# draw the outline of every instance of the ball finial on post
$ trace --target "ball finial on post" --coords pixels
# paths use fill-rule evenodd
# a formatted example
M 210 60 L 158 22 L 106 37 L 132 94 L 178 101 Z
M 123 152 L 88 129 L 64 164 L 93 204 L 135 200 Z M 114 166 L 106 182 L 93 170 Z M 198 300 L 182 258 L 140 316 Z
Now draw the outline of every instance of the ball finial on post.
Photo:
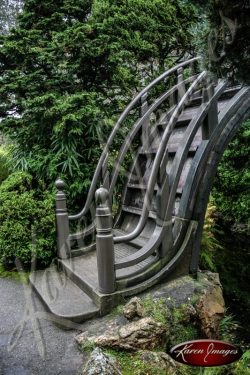
M 55 183 L 55 185 L 57 189 L 58 190 L 63 191 L 65 187 L 65 185 L 64 181 L 60 178 L 58 178 Z
M 106 189 L 102 186 L 96 191 L 95 196 L 96 204 L 99 206 L 104 207 L 109 197 L 109 193 L 107 189 Z

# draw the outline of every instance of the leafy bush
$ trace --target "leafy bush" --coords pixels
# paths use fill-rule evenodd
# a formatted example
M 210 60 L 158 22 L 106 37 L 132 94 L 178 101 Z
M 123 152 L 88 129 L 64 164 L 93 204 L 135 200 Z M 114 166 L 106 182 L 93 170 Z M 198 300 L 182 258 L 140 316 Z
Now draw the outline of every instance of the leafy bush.
M 216 206 L 213 205 L 211 200 L 207 208 L 203 230 L 201 246 L 200 261 L 200 267 L 203 269 L 208 269 L 212 271 L 216 271 L 216 263 L 214 258 L 216 250 L 220 250 L 224 248 L 215 237 L 215 233 L 221 233 L 216 227 L 215 214 L 216 210 Z
M 35 258 L 39 265 L 47 266 L 53 257 L 55 244 L 54 196 L 45 190 L 41 181 L 36 186 L 32 176 L 27 173 L 21 172 L 17 172 L 10 175 L 0 186 L 0 261 L 5 265 L 14 263 L 16 256 L 27 267 Z
M 7 149 L 3 146 L 1 146 L 0 149 L 0 183 L 7 178 L 9 174 L 8 161 L 8 153 Z
M 250 207 L 249 203 L 250 199 L 250 166 L 249 162 L 250 142 L 250 119 L 241 126 L 237 135 L 229 145 L 224 154 L 218 169 L 213 191 L 213 196 L 218 210 L 221 214 L 222 220 L 226 225 L 233 225 L 235 229 L 247 232 L 247 229 L 249 229 Z

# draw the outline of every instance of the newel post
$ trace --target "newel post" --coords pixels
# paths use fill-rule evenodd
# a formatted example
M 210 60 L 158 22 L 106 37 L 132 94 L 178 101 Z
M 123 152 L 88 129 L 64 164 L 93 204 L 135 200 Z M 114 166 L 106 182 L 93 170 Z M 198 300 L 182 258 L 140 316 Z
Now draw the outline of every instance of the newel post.
M 184 68 L 179 68 L 177 71 L 177 76 L 178 92 L 178 101 L 177 105 L 181 100 L 183 96 L 184 96 L 186 91 L 185 86 L 183 75 L 184 70 L 182 69 Z
M 208 113 L 203 123 L 202 128 L 202 139 L 204 140 L 208 140 L 214 130 L 218 125 L 218 104 L 217 100 L 212 102 L 212 99 L 214 95 L 215 91 L 214 83 L 210 80 L 208 80 L 208 81 L 203 89 L 203 103 L 209 103 L 210 101 L 210 105 Z
M 69 222 L 66 201 L 66 196 L 64 192 L 64 188 L 65 184 L 61 179 L 56 179 L 55 185 L 57 189 L 56 198 L 56 214 L 57 236 L 57 251 L 58 257 L 62 259 L 66 259 L 70 257 L 70 251 L 69 228 Z
M 114 256 L 114 246 L 112 228 L 113 224 L 111 211 L 109 207 L 109 194 L 108 190 L 101 186 L 95 193 L 96 203 L 96 232 L 97 230 L 96 241 L 97 265 L 98 269 L 99 291 L 104 294 L 109 294 L 115 292 L 115 279 Z
M 149 147 L 150 142 L 149 139 L 149 122 L 150 124 L 149 118 L 147 118 L 143 121 L 142 128 L 142 145 L 144 150 L 147 151 Z M 139 116 L 142 117 L 145 115 L 148 109 L 148 102 L 147 100 L 148 94 L 146 93 L 141 97 L 140 104 Z

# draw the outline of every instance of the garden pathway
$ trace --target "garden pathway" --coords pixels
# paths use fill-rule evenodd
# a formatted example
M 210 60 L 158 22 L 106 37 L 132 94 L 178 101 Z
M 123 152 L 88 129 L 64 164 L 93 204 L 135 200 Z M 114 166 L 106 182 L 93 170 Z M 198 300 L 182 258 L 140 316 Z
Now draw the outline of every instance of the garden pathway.
M 66 331 L 59 328 L 49 321 L 44 316 L 40 315 L 38 320 L 34 319 L 37 315 L 33 311 L 44 311 L 40 303 L 37 298 L 33 296 L 32 303 L 30 297 L 30 290 L 28 286 L 7 278 L 0 278 L 0 375 L 75 375 L 80 368 L 84 360 L 84 356 L 78 350 L 74 340 L 77 330 L 70 330 Z M 29 313 L 28 309 L 30 309 L 30 315 L 26 315 Z

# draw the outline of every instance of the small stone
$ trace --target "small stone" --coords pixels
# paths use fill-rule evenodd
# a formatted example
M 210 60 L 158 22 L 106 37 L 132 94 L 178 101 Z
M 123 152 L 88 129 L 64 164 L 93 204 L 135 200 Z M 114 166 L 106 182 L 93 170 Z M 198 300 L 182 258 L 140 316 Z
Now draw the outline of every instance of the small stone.
M 140 318 L 144 316 L 144 308 L 143 303 L 141 299 L 137 297 L 134 297 L 124 306 L 123 311 L 124 316 L 129 320 L 131 320 L 135 318 Z
M 82 333 L 75 336 L 75 339 L 80 348 L 84 349 L 84 346 L 87 345 L 89 344 L 87 343 L 92 343 L 93 341 L 91 336 L 90 336 L 88 331 L 84 331 L 86 332 L 82 332 Z
M 118 363 L 114 358 L 103 353 L 101 349 L 100 348 L 96 348 L 91 354 L 91 355 L 88 361 L 82 370 L 79 375 L 122 375 L 120 367 Z

